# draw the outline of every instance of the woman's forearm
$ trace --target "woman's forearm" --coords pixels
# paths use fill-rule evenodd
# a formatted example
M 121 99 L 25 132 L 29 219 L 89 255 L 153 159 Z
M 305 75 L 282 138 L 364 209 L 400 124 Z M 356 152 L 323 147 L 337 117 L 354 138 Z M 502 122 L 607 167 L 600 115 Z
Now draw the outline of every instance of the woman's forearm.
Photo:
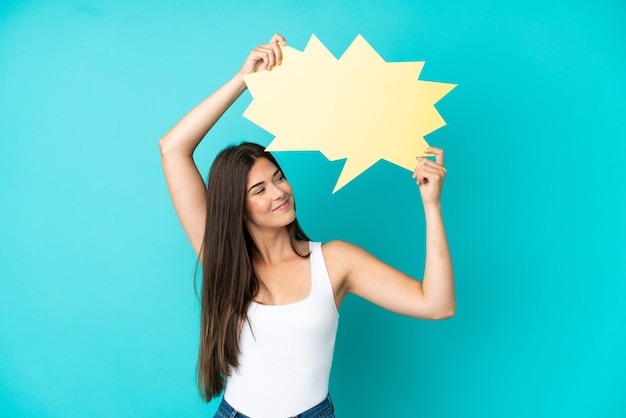
M 426 221 L 426 257 L 423 284 L 424 295 L 432 307 L 435 317 L 444 318 L 452 317 L 456 310 L 454 283 L 454 275 L 449 247 L 445 231 L 440 203 L 433 203 L 424 206 L 425 217 Z

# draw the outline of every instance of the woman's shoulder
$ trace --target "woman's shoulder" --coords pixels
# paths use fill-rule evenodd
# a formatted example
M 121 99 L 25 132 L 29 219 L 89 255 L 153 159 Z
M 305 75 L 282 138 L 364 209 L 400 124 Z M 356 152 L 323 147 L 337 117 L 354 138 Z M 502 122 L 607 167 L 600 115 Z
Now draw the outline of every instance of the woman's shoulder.
M 334 288 L 336 295 L 340 295 L 338 300 L 341 300 L 349 290 L 349 283 L 350 277 L 354 277 L 363 266 L 371 266 L 372 256 L 364 250 L 358 246 L 345 241 L 337 240 L 322 244 L 322 251 L 326 266 Z
M 345 241 L 339 240 L 333 240 L 331 241 L 325 242 L 321 242 L 321 245 L 325 252 L 326 251 L 340 251 L 346 247 L 353 245 Z
M 335 240 L 320 244 L 325 264 L 334 289 L 337 300 L 341 301 L 347 292 L 347 277 L 348 277 L 355 259 L 354 255 L 359 248 L 351 243 L 339 240 Z
M 326 243 L 321 243 L 322 250 L 325 257 L 336 258 L 341 259 L 355 254 L 362 250 L 357 246 L 348 242 L 340 240 L 334 240 Z

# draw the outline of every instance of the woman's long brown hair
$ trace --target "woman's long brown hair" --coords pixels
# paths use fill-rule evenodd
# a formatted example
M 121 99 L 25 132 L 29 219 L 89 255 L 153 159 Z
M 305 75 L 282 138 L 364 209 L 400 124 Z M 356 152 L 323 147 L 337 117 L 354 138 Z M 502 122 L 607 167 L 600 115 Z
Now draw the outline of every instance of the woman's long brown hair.
M 243 223 L 246 192 L 246 177 L 257 158 L 267 158 L 279 169 L 279 165 L 272 155 L 256 144 L 245 142 L 239 145 L 226 148 L 216 158 L 210 170 L 207 187 L 207 221 L 201 253 L 203 278 L 201 296 L 200 344 L 197 367 L 198 387 L 201 397 L 208 402 L 223 391 L 226 378 L 233 368 L 238 368 L 239 338 L 242 327 L 247 319 L 247 311 L 250 303 L 257 294 L 261 284 L 254 271 L 251 255 L 257 250 Z M 297 248 L 297 240 L 309 240 L 296 219 L 287 226 L 292 246 L 297 255 L 308 258 L 308 254 L 300 254 Z

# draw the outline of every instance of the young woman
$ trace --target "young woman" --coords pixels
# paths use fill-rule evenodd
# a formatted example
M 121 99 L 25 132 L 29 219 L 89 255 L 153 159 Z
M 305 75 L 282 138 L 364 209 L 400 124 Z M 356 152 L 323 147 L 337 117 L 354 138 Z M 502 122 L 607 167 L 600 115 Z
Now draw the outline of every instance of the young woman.
M 353 293 L 391 311 L 418 318 L 443 319 L 451 317 L 456 312 L 452 265 L 441 213 L 440 197 L 445 173 L 443 151 L 434 147 L 425 150 L 436 155 L 435 162 L 421 157 L 413 175 L 420 191 L 426 222 L 426 254 L 424 275 L 421 282 L 387 265 L 355 245 L 339 241 L 322 244 L 309 241 L 297 222 L 292 190 L 275 159 L 259 145 L 246 143 L 223 150 L 212 165 L 206 187 L 192 157 L 194 150 L 210 129 L 246 88 L 242 75 L 273 68 L 281 63 L 280 44 L 286 45 L 285 39 L 276 33 L 269 43 L 255 48 L 234 77 L 180 120 L 159 142 L 163 167 L 171 197 L 181 223 L 202 264 L 203 275 L 200 343 L 198 362 L 198 386 L 202 397 L 207 401 L 225 392 L 216 417 L 282 418 L 287 417 L 334 417 L 332 403 L 328 395 L 328 384 L 337 327 L 338 309 L 347 293 Z

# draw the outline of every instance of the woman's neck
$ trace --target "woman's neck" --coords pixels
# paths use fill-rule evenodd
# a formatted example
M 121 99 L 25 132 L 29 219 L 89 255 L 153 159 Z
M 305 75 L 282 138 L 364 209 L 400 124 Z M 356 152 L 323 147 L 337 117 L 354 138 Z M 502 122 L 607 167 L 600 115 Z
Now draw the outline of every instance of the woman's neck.
M 279 263 L 287 258 L 293 257 L 295 253 L 292 247 L 290 237 L 287 228 L 283 228 L 270 232 L 262 233 L 258 231 L 253 235 L 251 237 L 255 245 L 255 252 L 253 256 L 253 262 L 268 265 Z

